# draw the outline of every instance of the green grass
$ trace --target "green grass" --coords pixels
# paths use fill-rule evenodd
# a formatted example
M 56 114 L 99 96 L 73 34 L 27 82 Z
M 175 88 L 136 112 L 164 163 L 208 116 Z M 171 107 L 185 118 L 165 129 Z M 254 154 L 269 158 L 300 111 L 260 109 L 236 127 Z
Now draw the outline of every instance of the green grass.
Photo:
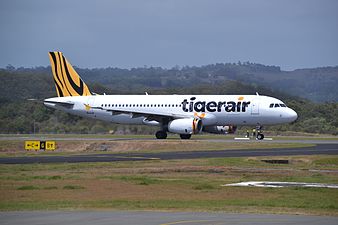
M 118 209 L 122 210 L 126 209 L 131 210 L 175 210 L 220 211 L 261 211 L 258 209 L 263 209 L 267 212 L 274 212 L 275 209 L 288 212 L 292 211 L 297 212 L 302 212 L 307 211 L 321 213 L 334 213 L 338 210 L 337 199 L 337 195 L 336 191 L 318 192 L 308 189 L 301 189 L 287 189 L 292 194 L 296 196 L 292 198 L 283 196 L 277 197 L 274 199 L 268 198 L 264 199 L 249 198 L 251 199 L 230 199 L 208 200 L 190 200 L 170 199 L 148 200 L 130 200 L 126 199 L 91 201 L 61 201 L 46 201 L 34 202 L 30 201 L 14 202 L 0 202 L 0 209 L 5 210 L 47 210 L 80 209 Z M 244 193 L 249 188 L 242 188 Z M 298 194 L 301 190 L 302 194 Z M 309 199 L 308 195 L 312 195 Z M 276 190 L 270 190 L 274 192 Z
M 47 180 L 55 180 L 62 179 L 62 177 L 58 175 L 54 175 L 56 176 L 35 176 L 31 177 L 34 179 Z
M 161 182 L 158 179 L 146 176 L 122 176 L 117 178 L 119 179 L 126 182 L 131 182 L 140 185 L 146 185 L 155 184 Z
M 338 166 L 338 157 L 334 156 L 330 158 L 324 158 L 315 160 L 313 163 L 316 165 L 323 166 L 323 165 L 327 166 L 331 166 L 334 167 Z
M 28 176 L 25 174 L 18 175 L 5 176 L 1 176 L 0 179 L 1 180 L 23 180 L 27 181 L 34 180 L 57 180 L 62 179 L 62 177 L 57 175 L 55 176 L 47 176 L 43 175 L 37 176 Z
M 215 189 L 215 186 L 212 185 L 207 183 L 203 183 L 205 184 L 200 184 L 195 186 L 194 189 L 197 190 L 210 190 Z
M 338 156 L 326 156 L 294 156 L 272 157 L 232 158 L 220 158 L 185 160 L 150 161 L 128 162 L 90 163 L 29 164 L 21 165 L 0 165 L 0 211 L 15 210 L 60 210 L 77 209 L 84 210 L 88 209 L 147 210 L 212 211 L 273 213 L 293 213 L 331 215 L 338 216 L 338 193 L 336 189 L 318 188 L 301 188 L 297 187 L 281 188 L 224 187 L 220 185 L 243 181 L 287 181 L 329 183 L 338 184 L 337 173 L 324 171 L 328 169 L 334 171 L 338 170 Z M 278 165 L 261 162 L 261 159 L 277 159 L 289 159 L 291 164 L 283 165 Z
M 45 190 L 55 190 L 59 188 L 55 186 L 48 186 L 46 187 L 42 188 Z
M 27 186 L 21 186 L 16 189 L 19 190 L 37 190 L 41 188 L 38 187 L 30 185 L 25 185 Z
M 63 188 L 63 189 L 70 190 L 85 189 L 83 186 L 73 185 L 65 185 Z

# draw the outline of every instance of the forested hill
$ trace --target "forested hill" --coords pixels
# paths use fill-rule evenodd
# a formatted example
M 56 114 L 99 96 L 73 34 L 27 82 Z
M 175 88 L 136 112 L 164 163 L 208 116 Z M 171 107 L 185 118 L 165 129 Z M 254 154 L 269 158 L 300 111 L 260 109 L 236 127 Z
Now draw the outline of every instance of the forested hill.
M 310 69 L 300 69 L 292 71 L 282 71 L 278 66 L 267 66 L 248 62 L 240 63 L 221 63 L 197 67 L 191 67 L 187 66 L 181 68 L 177 67 L 169 69 L 157 67 L 150 67 L 127 69 L 112 68 L 92 69 L 86 69 L 76 68 L 77 72 L 80 74 L 84 81 L 97 84 L 103 84 L 115 93 L 122 93 L 127 91 L 129 93 L 139 93 L 151 89 L 185 88 L 195 86 L 208 85 L 212 85 L 234 81 L 238 81 L 243 84 L 249 85 L 255 87 L 261 86 L 272 90 L 307 99 L 317 102 L 338 102 L 338 66 L 334 67 L 326 67 Z M 38 79 L 49 84 L 49 86 L 42 86 L 50 91 L 50 82 L 52 82 L 51 71 L 50 67 L 39 67 L 31 69 L 7 67 L 9 68 L 0 70 L 1 74 L 0 81 L 3 85 L 4 78 L 8 81 L 13 78 L 10 73 L 20 74 L 23 75 L 14 79 L 20 79 L 22 83 L 27 82 L 34 82 L 29 79 L 29 75 L 34 76 L 42 76 Z M 17 87 L 6 87 L 11 90 L 19 88 Z

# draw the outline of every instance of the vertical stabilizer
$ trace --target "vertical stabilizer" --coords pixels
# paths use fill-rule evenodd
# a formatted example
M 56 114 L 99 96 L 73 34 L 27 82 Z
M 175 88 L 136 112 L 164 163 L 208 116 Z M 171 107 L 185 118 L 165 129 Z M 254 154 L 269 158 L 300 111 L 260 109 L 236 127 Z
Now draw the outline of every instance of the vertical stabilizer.
M 88 87 L 82 80 L 72 66 L 66 59 L 61 52 L 49 52 L 50 61 L 55 84 L 57 93 L 59 97 L 72 96 L 90 96 L 91 94 Z

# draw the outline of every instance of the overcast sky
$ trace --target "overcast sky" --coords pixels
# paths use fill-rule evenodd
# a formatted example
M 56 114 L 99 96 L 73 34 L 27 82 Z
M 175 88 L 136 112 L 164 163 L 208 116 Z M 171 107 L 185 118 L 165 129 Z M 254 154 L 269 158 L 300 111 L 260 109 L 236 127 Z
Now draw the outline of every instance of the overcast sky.
M 332 0 L 184 0 L 95 0 L 88 1 L 82 0 L 0 0 L 0 67 L 4 68 L 8 65 L 30 67 L 49 65 L 48 51 L 62 51 L 71 63 L 82 68 L 107 67 L 116 67 L 127 68 L 149 66 L 159 66 L 170 68 L 176 65 L 182 66 L 186 65 L 195 66 L 216 63 L 246 61 L 279 66 L 284 70 L 291 70 L 299 68 L 311 68 L 321 66 L 338 66 L 338 0 Z

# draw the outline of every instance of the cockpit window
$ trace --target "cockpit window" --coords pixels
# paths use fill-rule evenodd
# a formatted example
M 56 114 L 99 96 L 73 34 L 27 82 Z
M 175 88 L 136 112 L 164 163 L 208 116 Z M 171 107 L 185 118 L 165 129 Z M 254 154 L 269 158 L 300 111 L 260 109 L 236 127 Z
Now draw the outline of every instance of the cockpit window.
M 283 103 L 271 103 L 269 106 L 269 108 L 283 107 L 288 107 Z

